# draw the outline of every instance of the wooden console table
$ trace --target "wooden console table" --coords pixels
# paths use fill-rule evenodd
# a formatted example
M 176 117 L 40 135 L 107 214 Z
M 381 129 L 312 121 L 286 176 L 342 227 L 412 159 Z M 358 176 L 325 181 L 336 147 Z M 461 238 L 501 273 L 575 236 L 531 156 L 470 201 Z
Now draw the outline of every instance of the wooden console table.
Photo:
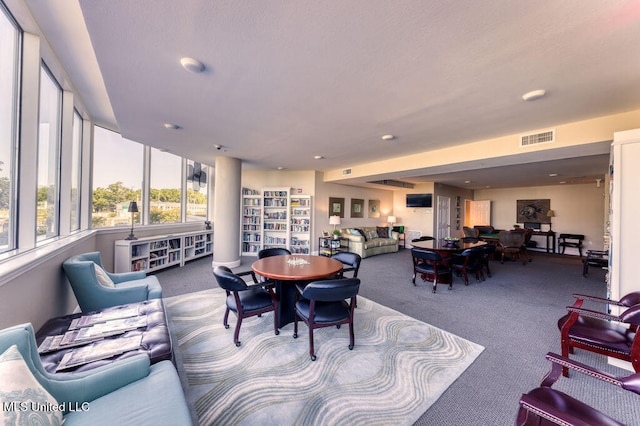
M 551 249 L 551 253 L 555 253 L 556 251 L 556 234 L 553 230 L 545 231 L 534 230 L 532 234 L 532 236 L 546 236 L 546 252 L 549 253 Z

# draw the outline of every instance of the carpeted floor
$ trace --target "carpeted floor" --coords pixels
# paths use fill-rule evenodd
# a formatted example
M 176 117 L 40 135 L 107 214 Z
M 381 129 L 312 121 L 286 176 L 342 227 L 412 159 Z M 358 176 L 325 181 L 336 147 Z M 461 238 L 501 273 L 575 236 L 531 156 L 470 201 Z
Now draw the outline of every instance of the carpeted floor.
M 315 334 L 317 360 L 313 363 L 308 356 L 309 346 L 306 325 L 302 324 L 299 338 L 293 339 L 293 324 L 285 325 L 278 336 L 274 335 L 272 314 L 246 319 L 241 328 L 241 348 L 233 344 L 233 326 L 226 330 L 222 324 L 225 294 L 221 289 L 213 289 L 164 299 L 178 360 L 177 366 L 185 385 L 185 393 L 201 425 L 351 425 L 356 424 L 409 425 L 415 422 L 482 352 L 481 346 L 363 298 L 359 297 L 355 327 L 356 343 L 353 350 L 349 350 L 348 327 L 318 329 Z
M 363 260 L 359 276 L 362 280 L 360 295 L 387 307 L 483 346 L 485 350 L 417 421 L 415 425 L 513 425 L 520 395 L 537 386 L 550 367 L 544 356 L 548 352 L 560 352 L 557 320 L 566 313 L 566 306 L 573 303 L 572 292 L 606 296 L 606 288 L 603 271 L 593 268 L 587 278 L 582 278 L 582 265 L 579 257 L 531 253 L 533 261 L 523 266 L 517 262 L 491 262 L 492 277 L 482 282 L 464 286 L 462 279 L 455 277 L 452 291 L 441 285 L 434 295 L 428 283 L 411 284 L 412 269 L 410 250 L 401 250 L 397 253 L 369 257 Z M 601 410 L 626 424 L 640 426 L 640 396 L 580 374 L 573 374 L 571 378 L 560 380 L 553 386 Z M 166 297 L 218 287 L 212 275 L 211 261 L 210 257 L 190 262 L 184 268 L 171 268 L 157 274 Z M 615 375 L 630 375 L 629 371 L 609 365 L 604 356 L 578 350 L 572 358 Z M 248 270 L 254 258 L 245 258 L 237 271 Z M 603 309 L 593 304 L 592 309 Z

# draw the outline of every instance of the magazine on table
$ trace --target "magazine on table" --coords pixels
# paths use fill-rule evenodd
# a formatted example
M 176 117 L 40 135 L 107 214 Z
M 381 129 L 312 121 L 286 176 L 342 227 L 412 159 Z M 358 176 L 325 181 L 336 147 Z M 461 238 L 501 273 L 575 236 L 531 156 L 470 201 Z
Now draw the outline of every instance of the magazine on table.
M 73 349 L 65 354 L 56 369 L 56 372 L 103 359 L 107 359 L 119 354 L 133 350 L 139 349 L 141 346 L 142 335 L 134 335 L 136 336 L 125 337 L 114 339 L 108 339 L 97 341 L 87 345 Z
M 94 325 L 94 324 L 103 323 L 111 320 L 135 317 L 139 315 L 139 304 L 134 306 L 129 306 L 121 309 L 117 309 L 88 315 L 84 315 L 78 318 L 73 319 L 68 329 L 72 330 Z
M 139 316 L 114 320 L 109 321 L 65 332 L 63 335 L 47 336 L 38 348 L 38 353 L 44 353 L 83 345 L 103 339 L 103 338 L 122 334 L 128 331 L 142 328 L 147 326 L 147 315 Z

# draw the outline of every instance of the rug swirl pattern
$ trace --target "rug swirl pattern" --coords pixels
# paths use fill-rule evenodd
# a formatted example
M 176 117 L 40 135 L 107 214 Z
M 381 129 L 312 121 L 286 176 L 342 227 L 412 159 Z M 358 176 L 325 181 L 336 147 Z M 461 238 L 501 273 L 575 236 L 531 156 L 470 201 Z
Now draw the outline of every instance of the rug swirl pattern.
M 272 313 L 244 320 L 240 334 L 241 347 L 234 346 L 232 337 L 236 319 L 231 313 L 229 330 L 222 327 L 225 293 L 220 288 L 165 299 L 179 372 L 186 388 L 185 393 L 201 425 L 269 425 L 412 424 L 480 354 L 484 347 L 385 307 L 360 296 L 355 316 L 355 348 L 349 351 L 348 327 L 315 330 L 316 362 L 309 360 L 307 326 L 299 323 L 299 338 L 293 339 L 293 323 L 283 327 L 277 337 L 273 332 Z

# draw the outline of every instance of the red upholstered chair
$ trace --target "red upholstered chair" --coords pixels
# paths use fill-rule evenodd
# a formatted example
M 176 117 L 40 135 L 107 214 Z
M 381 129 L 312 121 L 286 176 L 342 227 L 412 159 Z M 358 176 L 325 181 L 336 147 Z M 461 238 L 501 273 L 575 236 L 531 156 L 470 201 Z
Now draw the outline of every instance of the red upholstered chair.
M 636 333 L 640 320 L 640 304 L 631 305 L 618 316 L 581 307 L 585 300 L 600 302 L 608 300 L 582 295 L 576 295 L 577 299 L 573 306 L 567 306 L 568 314 L 558 320 L 561 337 L 561 347 L 562 355 L 566 357 L 577 348 L 597 353 L 630 362 L 636 372 L 640 371 L 640 333 Z M 638 293 L 632 293 L 624 297 L 621 302 L 607 301 L 618 306 L 626 307 L 626 304 L 637 301 Z M 563 372 L 565 376 L 569 376 L 566 367 Z
M 552 362 L 552 369 L 545 377 L 540 386 L 523 395 L 520 400 L 520 406 L 515 424 L 517 426 L 573 425 L 596 425 L 600 426 L 615 425 L 623 425 L 620 422 L 570 396 L 551 387 L 559 378 L 563 369 L 572 369 L 576 371 L 612 384 L 640 395 L 640 373 L 624 377 L 616 377 L 588 366 L 548 352 L 546 358 Z
M 226 309 L 223 322 L 225 328 L 229 328 L 228 319 L 230 310 L 237 314 L 237 322 L 234 334 L 234 342 L 236 346 L 240 346 L 239 335 L 240 330 L 243 319 L 254 316 L 259 316 L 263 313 L 274 311 L 274 331 L 277 336 L 279 334 L 278 309 L 278 300 L 273 290 L 273 286 L 262 283 L 259 285 L 248 286 L 242 278 L 225 266 L 218 266 L 214 269 L 213 273 L 220 287 L 225 290 L 227 295 L 226 302 Z
M 316 361 L 313 332 L 318 328 L 334 326 L 339 327 L 343 324 L 349 324 L 350 343 L 348 347 L 351 351 L 354 346 L 354 325 L 353 321 L 356 296 L 359 290 L 360 280 L 356 278 L 345 278 L 332 280 L 314 281 L 305 286 L 296 285 L 297 292 L 296 296 L 294 330 L 293 338 L 298 338 L 298 323 L 300 319 L 308 325 L 309 333 L 310 357 L 312 361 Z M 347 298 L 351 302 L 346 302 Z

